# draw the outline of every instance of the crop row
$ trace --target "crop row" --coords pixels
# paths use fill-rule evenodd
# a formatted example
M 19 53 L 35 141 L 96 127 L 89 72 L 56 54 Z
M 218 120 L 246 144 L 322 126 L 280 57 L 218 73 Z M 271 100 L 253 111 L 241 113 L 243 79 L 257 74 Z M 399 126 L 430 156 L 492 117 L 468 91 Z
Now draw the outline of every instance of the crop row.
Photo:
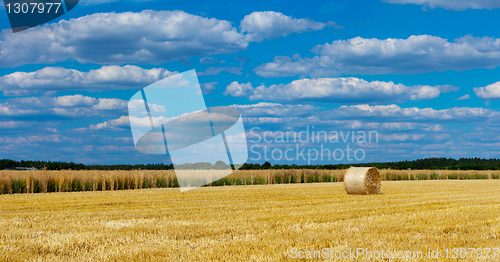
M 0 194 L 62 192 L 85 191 L 124 190 L 147 188 L 158 188 L 179 187 L 174 170 L 164 170 L 158 171 L 152 170 L 116 171 L 74 171 L 70 170 L 56 171 L 42 170 L 38 171 L 0 171 Z M 296 183 L 342 182 L 346 170 L 293 169 L 291 170 L 241 170 L 221 179 L 211 183 L 205 186 L 253 185 Z M 384 169 L 380 170 L 383 181 L 416 180 L 432 180 L 453 179 L 457 180 L 478 179 L 500 179 L 500 171 L 496 170 L 492 171 L 486 170 L 477 171 L 445 170 L 398 170 Z

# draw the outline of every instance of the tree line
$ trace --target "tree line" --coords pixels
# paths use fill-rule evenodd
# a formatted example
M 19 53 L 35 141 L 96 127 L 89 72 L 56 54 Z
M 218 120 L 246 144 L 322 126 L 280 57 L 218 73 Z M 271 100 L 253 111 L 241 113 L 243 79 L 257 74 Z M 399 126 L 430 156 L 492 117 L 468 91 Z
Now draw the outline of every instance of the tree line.
M 44 169 L 51 170 L 117 170 L 158 170 L 173 169 L 173 165 L 159 164 L 141 164 L 133 165 L 129 164 L 111 165 L 87 165 L 79 163 L 68 162 L 48 161 L 26 161 L 24 160 L 18 161 L 7 159 L 2 159 L 0 162 L 0 170 L 21 168 L 25 167 L 26 168 Z
M 462 158 L 458 159 L 446 158 L 428 158 L 409 161 L 388 162 L 378 163 L 342 164 L 310 165 L 291 165 L 273 164 L 266 162 L 262 164 L 254 163 L 246 163 L 241 166 L 240 170 L 282 169 L 345 169 L 351 166 L 374 166 L 380 169 L 384 169 L 388 168 L 400 170 L 413 169 L 430 169 L 467 170 L 500 170 L 500 159 L 483 159 L 477 158 Z M 166 170 L 174 168 L 172 164 L 139 164 L 133 165 L 129 164 L 111 165 L 86 165 L 81 163 L 48 161 L 24 161 L 26 160 L 17 161 L 3 158 L 0 162 L 0 170 L 22 168 L 31 168 L 53 170 L 144 170 Z M 200 163 L 187 163 L 180 166 L 184 169 L 219 169 L 224 163 L 217 163 L 213 164 L 205 162 Z

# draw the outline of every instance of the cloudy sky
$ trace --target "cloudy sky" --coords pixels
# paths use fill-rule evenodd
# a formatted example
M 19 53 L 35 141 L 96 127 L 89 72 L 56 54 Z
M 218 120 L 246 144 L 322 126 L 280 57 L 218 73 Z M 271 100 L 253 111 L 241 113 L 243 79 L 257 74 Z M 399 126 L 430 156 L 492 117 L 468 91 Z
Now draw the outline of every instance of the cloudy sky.
M 127 109 L 128 100 L 141 88 L 169 76 L 192 69 L 197 71 L 207 106 L 233 106 L 241 111 L 247 133 L 251 162 L 265 162 L 264 148 L 284 150 L 291 149 L 291 160 L 279 159 L 269 162 L 302 164 L 306 162 L 295 150 L 320 150 L 363 150 L 363 159 L 313 159 L 312 164 L 410 160 L 429 157 L 467 157 L 500 158 L 500 33 L 497 27 L 500 14 L 500 0 L 416 0 L 326 1 L 316 4 L 285 1 L 182 1 L 82 0 L 71 12 L 41 26 L 13 34 L 3 4 L 0 10 L 0 159 L 70 161 L 90 164 L 169 163 L 168 157 L 142 154 L 135 149 L 130 128 Z M 278 140 L 282 132 L 312 132 L 323 131 L 323 143 Z M 364 133 L 376 132 L 379 140 L 365 141 L 358 138 Z

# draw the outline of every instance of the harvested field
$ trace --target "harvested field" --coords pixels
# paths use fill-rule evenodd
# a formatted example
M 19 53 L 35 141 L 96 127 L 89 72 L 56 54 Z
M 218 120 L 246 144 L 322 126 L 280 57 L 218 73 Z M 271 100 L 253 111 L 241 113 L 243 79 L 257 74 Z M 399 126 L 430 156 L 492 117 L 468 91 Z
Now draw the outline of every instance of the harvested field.
M 278 261 L 290 259 L 293 253 L 319 250 L 330 248 L 333 252 L 359 248 L 375 251 L 422 251 L 424 258 L 410 261 L 446 261 L 444 250 L 455 248 L 500 248 L 500 180 L 427 180 L 413 181 L 382 182 L 381 195 L 346 195 L 343 183 L 327 183 L 206 187 L 182 193 L 177 189 L 150 189 L 115 191 L 31 194 L 6 194 L 0 196 L 0 226 L 0 261 L 141 261 L 146 260 L 175 261 Z M 466 258 L 458 261 L 498 261 L 499 253 L 493 259 L 494 250 L 490 250 L 489 259 Z M 440 249 L 440 259 L 427 259 L 427 251 Z M 365 261 L 364 257 L 346 259 L 342 261 Z

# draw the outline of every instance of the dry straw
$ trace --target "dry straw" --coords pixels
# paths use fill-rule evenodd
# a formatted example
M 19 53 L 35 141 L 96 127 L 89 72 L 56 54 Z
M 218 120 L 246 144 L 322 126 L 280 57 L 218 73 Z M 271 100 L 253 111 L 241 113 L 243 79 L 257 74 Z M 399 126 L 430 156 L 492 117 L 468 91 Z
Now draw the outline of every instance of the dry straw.
M 381 177 L 379 172 L 377 168 L 373 167 L 352 167 L 348 169 L 345 175 L 344 182 L 345 188 L 348 194 L 379 194 L 381 185 Z

